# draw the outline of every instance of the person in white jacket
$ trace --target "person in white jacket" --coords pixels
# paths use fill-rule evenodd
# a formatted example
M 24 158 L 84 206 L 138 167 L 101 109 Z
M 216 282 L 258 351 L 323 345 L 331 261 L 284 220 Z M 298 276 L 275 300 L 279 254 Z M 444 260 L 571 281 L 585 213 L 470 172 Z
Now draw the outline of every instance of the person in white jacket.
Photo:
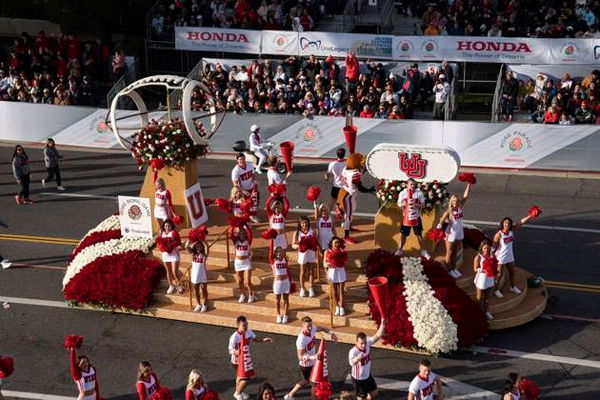
M 249 139 L 250 147 L 250 151 L 253 152 L 258 159 L 258 162 L 256 168 L 256 173 L 262 174 L 262 168 L 266 162 L 268 155 L 267 151 L 263 148 L 263 144 L 262 139 L 260 135 L 260 128 L 257 124 L 253 124 L 250 129 L 251 131 Z

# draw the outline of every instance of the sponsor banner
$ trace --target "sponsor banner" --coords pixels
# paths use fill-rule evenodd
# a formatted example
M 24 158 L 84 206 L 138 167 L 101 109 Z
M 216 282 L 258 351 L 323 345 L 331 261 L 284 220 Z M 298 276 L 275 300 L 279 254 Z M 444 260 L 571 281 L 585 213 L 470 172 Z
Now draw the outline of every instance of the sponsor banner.
M 182 50 L 211 51 L 260 54 L 261 50 L 261 34 L 257 31 L 233 29 L 210 28 L 204 27 L 175 27 L 175 49 Z
M 118 196 L 119 210 L 119 216 L 121 224 L 121 233 L 124 237 L 129 236 L 142 237 L 152 239 L 153 237 L 152 226 L 152 219 L 150 203 L 150 199 L 146 198 L 126 196 Z
M 444 37 L 434 36 L 427 37 L 421 36 L 395 36 L 393 46 L 393 60 L 444 60 L 445 42 L 443 41 Z
M 420 181 L 436 181 L 447 183 L 454 179 L 460 166 L 460 158 L 454 150 L 447 147 L 437 146 L 427 146 L 383 143 L 376 146 L 368 155 L 366 161 L 366 167 L 370 174 L 377 179 L 396 180 L 406 180 L 410 178 Z
M 293 55 L 298 55 L 299 51 L 299 41 L 298 32 L 278 31 L 262 31 L 262 54 L 272 54 L 288 56 Z
M 208 213 L 206 208 L 201 190 L 200 184 L 197 183 L 192 186 L 188 188 L 184 191 L 184 195 L 186 200 L 186 206 L 190 220 L 192 228 L 195 228 L 205 223 L 208 219 Z
M 331 55 L 335 57 L 344 57 L 350 52 L 354 52 L 358 58 L 392 59 L 393 55 L 393 43 L 394 37 L 390 35 L 358 34 L 347 34 L 331 32 L 299 32 L 299 54 L 306 56 L 311 54 L 316 56 L 325 57 Z

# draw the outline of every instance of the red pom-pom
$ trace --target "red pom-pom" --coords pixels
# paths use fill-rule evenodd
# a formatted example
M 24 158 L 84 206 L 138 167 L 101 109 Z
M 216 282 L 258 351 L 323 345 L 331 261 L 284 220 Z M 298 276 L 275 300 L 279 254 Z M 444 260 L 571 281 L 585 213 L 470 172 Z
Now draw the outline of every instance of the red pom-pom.
M 472 173 L 462 173 L 460 174 L 459 175 L 459 180 L 462 182 L 466 182 L 471 184 L 475 184 L 477 180 L 476 181 L 476 176 Z
M 156 238 L 156 244 L 158 249 L 162 252 L 170 253 L 177 248 L 178 244 L 176 240 L 174 240 L 171 238 L 165 238 L 160 236 Z
M 333 393 L 331 384 L 327 381 L 323 381 L 314 387 L 314 391 L 315 397 L 318 400 L 329 400 L 332 394 Z
M 183 223 L 184 222 L 184 218 L 183 217 L 176 214 L 174 214 L 172 218 L 174 223 L 177 225 L 179 225 Z
M 152 159 L 149 165 L 150 165 L 150 167 L 157 171 L 162 169 L 163 167 L 164 169 L 165 163 L 163 159 L 154 158 L 156 159 Z
M 191 229 L 188 234 L 188 239 L 191 243 L 196 242 L 203 241 L 205 240 L 208 233 L 208 231 L 206 225 L 202 225 L 198 227 Z
M 308 236 L 306 236 L 302 237 L 299 241 L 299 251 L 301 252 L 305 252 L 309 250 L 317 250 L 318 242 L 316 237 L 312 235 Z
M 152 400 L 173 400 L 173 398 L 171 394 L 169 389 L 167 387 L 161 386 L 157 391 L 152 394 L 151 399 Z
M 14 371 L 14 359 L 11 357 L 0 357 L 0 379 L 9 377 Z
M 261 237 L 266 240 L 272 240 L 276 238 L 278 234 L 277 230 L 272 228 L 267 230 L 266 230 L 261 233 Z
M 427 238 L 430 240 L 435 242 L 440 241 L 445 239 L 445 232 L 441 229 L 436 228 L 432 228 L 427 234 Z
M 540 215 L 542 214 L 542 210 L 539 206 L 535 205 L 534 205 L 529 209 L 528 214 L 532 219 L 536 218 Z
M 528 378 L 522 377 L 519 383 L 519 388 L 525 395 L 528 400 L 537 400 L 540 392 L 538 385 L 532 380 Z
M 253 200 L 250 198 L 243 200 L 240 205 L 240 208 L 243 214 L 245 214 L 250 215 L 252 207 L 253 207 Z
M 343 249 L 332 249 L 327 252 L 327 262 L 330 266 L 335 267 L 343 267 L 346 265 L 348 256 L 347 257 L 347 252 Z
M 498 260 L 494 257 L 488 257 L 490 258 L 485 258 L 483 262 L 482 267 L 485 273 L 490 276 L 494 276 L 497 274 L 498 268 Z
M 204 400 L 219 400 L 219 396 L 218 392 L 214 391 L 208 391 L 204 394 L 203 399 Z
M 210 205 L 214 204 L 214 200 L 208 198 L 204 198 L 204 203 L 206 207 L 210 206 Z
M 306 196 L 307 200 L 311 201 L 315 201 L 319 198 L 321 191 L 321 190 L 319 186 L 313 185 L 314 186 L 310 186 L 307 190 Z
M 248 217 L 244 216 L 240 217 L 238 216 L 228 217 L 228 225 L 234 228 L 240 228 L 246 225 L 248 221 Z
M 275 196 L 280 196 L 284 195 L 287 190 L 287 185 L 282 183 L 274 183 L 268 186 L 268 191 Z
M 218 198 L 214 200 L 214 202 L 220 210 L 227 213 L 231 213 L 231 205 L 229 201 L 225 199 L 221 198 Z
M 64 344 L 65 348 L 69 349 L 73 348 L 77 349 L 80 348 L 83 342 L 83 337 L 78 335 L 66 335 Z

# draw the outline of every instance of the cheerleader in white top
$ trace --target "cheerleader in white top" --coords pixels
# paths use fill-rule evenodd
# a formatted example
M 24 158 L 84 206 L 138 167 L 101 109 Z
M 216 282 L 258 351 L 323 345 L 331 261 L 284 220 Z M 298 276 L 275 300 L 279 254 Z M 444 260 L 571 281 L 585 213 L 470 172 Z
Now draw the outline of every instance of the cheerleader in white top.
M 75 347 L 69 348 L 70 354 L 70 365 L 71 377 L 75 382 L 79 391 L 78 400 L 100 400 L 99 388 L 98 385 L 96 368 L 91 365 L 88 358 L 82 354 L 77 358 Z
M 136 385 L 136 389 L 138 396 L 138 400 L 151 400 L 153 394 L 159 390 L 160 388 L 159 380 L 154 372 L 150 363 L 145 361 L 139 363 L 138 370 L 138 379 Z
M 209 254 L 208 246 L 203 241 L 199 241 L 190 243 L 188 239 L 184 247 L 191 253 L 192 259 L 190 278 L 194 291 L 197 304 L 193 311 L 196 312 L 207 312 L 207 307 L 208 296 L 207 287 L 207 269 L 206 267 Z
M 205 381 L 201 372 L 197 369 L 193 369 L 190 373 L 188 377 L 188 382 L 186 386 L 185 396 L 185 400 L 202 400 L 208 391 L 208 387 Z
M 524 395 L 524 394 L 519 387 L 519 382 L 520 380 L 518 374 L 514 373 L 509 373 L 508 378 L 505 382 L 505 386 L 503 390 L 502 400 L 520 400 Z M 529 399 L 529 397 L 526 398 Z
M 180 294 L 183 293 L 183 287 L 180 282 L 180 274 L 179 270 L 180 258 L 180 254 L 179 249 L 182 243 L 179 235 L 175 228 L 174 222 L 167 218 L 164 222 L 160 233 L 156 240 L 157 246 L 161 252 L 163 262 L 166 272 L 169 285 L 167 292 L 167 294 L 173 294 L 177 290 Z
M 270 166 L 267 172 L 269 197 L 267 199 L 265 203 L 265 209 L 268 215 L 272 211 L 274 202 L 281 202 L 283 207 L 283 212 L 286 216 L 290 206 L 289 201 L 286 196 L 287 188 L 287 179 L 291 174 L 291 170 L 285 176 L 276 169 L 279 164 L 277 156 L 270 156 L 268 160 Z
M 415 378 L 410 382 L 408 392 L 407 400 L 426 400 L 443 399 L 443 388 L 441 380 L 438 375 L 431 371 L 431 363 L 427 358 L 420 361 L 419 372 Z M 434 391 L 438 393 L 434 398 Z
M 174 216 L 174 207 L 173 205 L 170 191 L 167 189 L 164 181 L 162 178 L 158 178 L 155 182 L 155 186 L 156 190 L 155 195 L 154 216 L 157 221 L 159 227 L 162 227 L 164 222 L 168 219 L 172 219 Z
M 510 292 L 519 295 L 521 291 L 516 285 L 514 275 L 515 261 L 513 245 L 515 239 L 514 232 L 532 219 L 532 215 L 527 215 L 521 219 L 518 223 L 514 224 L 511 218 L 507 217 L 503 218 L 499 226 L 499 230 L 495 235 L 493 241 L 493 247 L 495 250 L 495 255 L 499 264 L 499 277 L 498 288 L 494 293 L 498 298 L 503 298 L 502 289 L 505 278 L 506 270 L 508 270 L 510 285 Z
M 377 386 L 375 381 L 371 374 L 371 347 L 377 343 L 381 339 L 384 334 L 385 328 L 385 320 L 381 320 L 380 326 L 374 337 L 369 337 L 363 332 L 359 332 L 356 336 L 356 344 L 349 352 L 348 356 L 349 364 L 352 366 L 351 375 L 354 386 L 356 399 L 366 399 L 373 400 L 377 395 Z
M 445 231 L 445 263 L 450 276 L 456 279 L 460 278 L 462 274 L 458 269 L 456 265 L 457 255 L 463 252 L 463 245 L 462 240 L 464 239 L 463 222 L 463 209 L 469 197 L 471 187 L 471 183 L 467 183 L 462 199 L 454 194 L 450 196 L 447 209 L 442 216 L 437 226 L 438 229 L 442 229 L 443 225 L 447 224 Z
M 239 303 L 243 303 L 246 299 L 244 292 L 245 289 L 248 295 L 247 299 L 248 303 L 251 303 L 255 301 L 254 290 L 252 282 L 252 266 L 251 261 L 252 255 L 251 251 L 252 235 L 250 229 L 246 226 L 236 228 L 232 228 L 232 234 L 230 238 L 232 240 L 235 250 L 234 268 L 235 268 L 239 291 L 240 291 Z
M 319 255 L 318 253 L 319 261 L 317 268 L 319 268 L 323 263 L 324 252 L 328 249 L 330 240 L 335 236 L 335 230 L 334 223 L 330 215 L 330 209 L 325 203 L 321 203 L 317 208 L 316 200 L 313 204 L 314 208 L 314 215 L 317 226 L 317 234 L 319 246 Z
M 478 252 L 473 261 L 473 267 L 475 274 L 474 282 L 476 289 L 476 297 L 480 304 L 480 306 L 485 313 L 488 320 L 492 320 L 493 318 L 492 314 L 488 311 L 490 293 L 495 284 L 495 278 L 498 272 L 498 263 L 491 250 L 491 244 L 486 240 L 484 240 L 480 243 Z
M 313 288 L 314 278 L 314 267 L 316 263 L 316 252 L 318 245 L 317 238 L 313 230 L 310 225 L 310 221 L 305 215 L 299 218 L 297 229 L 293 237 L 293 248 L 298 250 L 298 262 L 300 266 L 300 297 L 306 297 L 305 284 L 307 282 L 309 286 L 308 293 L 309 297 L 314 297 L 315 293 Z
M 285 250 L 287 250 L 288 245 L 285 231 L 285 227 L 287 212 L 284 208 L 283 203 L 277 200 L 271 204 L 271 209 L 267 209 L 267 216 L 268 214 L 270 228 L 277 231 L 277 235 L 271 242 L 272 249 L 279 247 Z
M 274 257 L 271 264 L 274 279 L 273 282 L 273 292 L 276 296 L 276 305 L 277 315 L 276 322 L 279 323 L 284 324 L 288 322 L 289 296 L 291 284 L 290 275 L 288 265 L 288 260 L 285 254 L 285 250 L 281 247 L 277 246 L 274 251 Z M 281 309 L 281 300 L 283 297 L 283 313 Z
M 234 186 L 231 191 L 230 199 L 230 203 L 231 213 L 235 216 L 241 217 L 245 214 L 242 209 L 242 205 L 248 197 L 244 195 L 244 192 L 238 187 Z
M 347 260 L 347 253 L 344 247 L 343 241 L 338 237 L 333 237 L 330 241 L 328 247 L 324 255 L 324 262 L 327 272 L 327 278 L 330 283 L 333 290 L 333 297 L 336 304 L 335 315 L 343 316 L 345 315 L 344 302 L 344 293 L 346 278 L 346 272 L 345 267 Z

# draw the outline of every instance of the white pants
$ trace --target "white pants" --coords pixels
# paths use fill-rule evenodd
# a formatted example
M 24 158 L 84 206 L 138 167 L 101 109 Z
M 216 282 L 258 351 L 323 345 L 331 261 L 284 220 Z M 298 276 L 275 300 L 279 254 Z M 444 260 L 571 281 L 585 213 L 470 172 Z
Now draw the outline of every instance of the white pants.
M 253 150 L 254 155 L 258 158 L 258 162 L 256 168 L 261 168 L 265 164 L 268 157 L 268 153 L 263 149 Z

